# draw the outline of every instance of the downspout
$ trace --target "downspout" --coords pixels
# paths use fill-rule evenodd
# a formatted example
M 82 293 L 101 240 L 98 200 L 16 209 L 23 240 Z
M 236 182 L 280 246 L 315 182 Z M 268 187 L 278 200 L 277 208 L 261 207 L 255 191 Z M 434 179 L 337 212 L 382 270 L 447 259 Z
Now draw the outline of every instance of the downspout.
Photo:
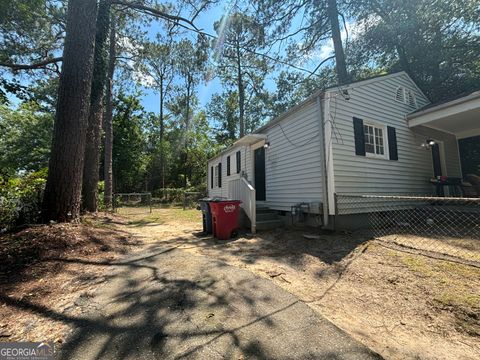
M 328 190 L 327 173 L 327 169 L 325 157 L 325 141 L 324 120 L 324 116 L 322 102 L 322 98 L 325 93 L 320 93 L 317 98 L 317 104 L 319 116 L 318 127 L 319 127 L 320 153 L 320 159 L 322 166 L 322 171 L 323 173 L 321 177 L 322 184 L 323 202 L 322 200 L 323 210 L 323 228 L 329 228 L 329 220 L 328 197 Z

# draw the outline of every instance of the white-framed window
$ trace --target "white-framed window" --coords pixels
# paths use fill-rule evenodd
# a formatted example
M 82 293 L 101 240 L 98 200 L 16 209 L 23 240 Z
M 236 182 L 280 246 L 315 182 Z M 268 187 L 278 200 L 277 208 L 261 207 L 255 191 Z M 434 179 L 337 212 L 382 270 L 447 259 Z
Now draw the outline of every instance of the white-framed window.
M 386 130 L 384 126 L 374 125 L 375 124 L 364 123 L 365 148 L 365 152 L 367 156 L 378 157 L 383 158 L 387 158 L 387 149 Z
M 408 105 L 413 108 L 416 108 L 417 106 L 416 96 L 414 91 L 410 89 L 403 87 L 399 87 L 396 89 L 395 96 L 395 100 L 404 104 Z

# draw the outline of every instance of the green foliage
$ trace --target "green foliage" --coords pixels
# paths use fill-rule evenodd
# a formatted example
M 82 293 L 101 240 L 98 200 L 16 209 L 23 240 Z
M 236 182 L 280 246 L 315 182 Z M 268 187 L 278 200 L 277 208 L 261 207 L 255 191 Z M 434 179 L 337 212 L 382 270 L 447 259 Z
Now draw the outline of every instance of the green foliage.
M 353 42 L 349 58 L 352 68 L 361 69 L 406 70 L 433 101 L 450 98 L 456 95 L 477 90 L 480 85 L 480 61 L 478 55 L 480 51 L 480 16 L 478 0 L 444 0 L 440 1 L 420 0 L 383 0 L 379 1 L 361 0 L 351 3 L 351 14 L 356 18 L 360 36 Z
M 225 146 L 230 146 L 238 138 L 239 134 L 238 93 L 230 90 L 221 94 L 214 94 L 207 107 L 207 111 L 208 117 L 212 120 L 214 127 L 214 135 L 217 142 Z
M 161 188 L 154 190 L 152 193 L 153 198 L 158 199 L 161 203 L 165 203 L 172 204 L 172 203 L 179 204 L 183 201 L 185 190 L 184 188 Z
M 47 166 L 50 152 L 53 127 L 53 116 L 49 113 L 41 112 L 38 105 L 31 102 L 22 104 L 18 109 L 12 110 L 4 105 L 0 105 L 0 167 L 4 175 L 9 174 L 11 175 L 23 171 L 37 171 Z
M 220 39 L 212 44 L 214 52 L 215 69 L 225 89 L 223 93 L 217 94 L 210 101 L 208 113 L 218 125 L 218 138 L 224 145 L 241 134 L 242 121 L 244 133 L 250 133 L 263 123 L 268 116 L 268 94 L 264 87 L 267 74 L 273 69 L 266 58 L 257 54 L 265 47 L 266 35 L 262 26 L 255 18 L 240 11 L 235 11 L 230 14 L 224 16 L 213 25 Z M 222 120 L 221 111 L 225 111 L 226 116 Z
M 36 223 L 40 218 L 40 210 L 42 194 L 46 182 L 47 174 L 47 168 L 20 177 L 11 177 L 9 178 L 0 176 L 0 230 L 9 228 L 13 226 L 28 223 Z
M 98 184 L 98 208 L 101 212 L 102 211 L 106 210 L 104 202 L 105 183 L 104 181 L 99 181 Z
M 144 129 L 145 113 L 143 108 L 140 103 L 139 98 L 132 95 L 127 95 L 120 93 L 114 103 L 113 130 L 114 134 L 113 145 L 113 171 L 115 192 L 124 192 L 139 191 L 145 188 L 145 182 L 147 159 L 145 152 L 146 146 L 146 141 Z
M 210 129 L 204 112 L 201 111 L 193 115 L 188 129 L 178 125 L 178 120 L 173 119 L 168 123 L 166 139 L 169 150 L 166 151 L 167 157 L 167 172 L 169 180 L 167 186 L 188 188 L 190 186 L 195 186 L 205 181 L 206 175 L 206 162 L 213 155 L 216 150 L 216 146 L 210 135 Z
M 53 56 L 62 49 L 65 25 L 65 9 L 63 1 L 41 0 L 0 0 L 0 31 L 2 35 L 0 38 L 0 62 L 12 64 L 31 64 Z M 39 75 L 45 77 L 45 73 Z M 51 68 L 55 69 L 53 65 Z

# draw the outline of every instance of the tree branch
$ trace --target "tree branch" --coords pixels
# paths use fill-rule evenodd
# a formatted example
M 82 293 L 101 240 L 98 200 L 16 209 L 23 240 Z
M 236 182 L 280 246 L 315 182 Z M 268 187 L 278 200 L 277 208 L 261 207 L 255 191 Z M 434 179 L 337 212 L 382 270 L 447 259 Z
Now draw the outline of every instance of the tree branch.
M 63 60 L 63 58 L 61 57 L 54 57 L 56 58 L 52 58 L 41 61 L 36 63 L 30 64 L 14 64 L 10 63 L 0 62 L 0 66 L 5 67 L 11 68 L 13 70 L 29 70 L 34 69 L 45 68 L 45 66 L 51 64 L 55 64 Z
M 198 29 L 191 20 L 185 18 L 180 16 L 172 15 L 157 9 L 150 7 L 144 5 L 139 3 L 133 3 L 128 1 L 116 0 L 112 0 L 112 4 L 122 5 L 130 8 L 139 10 L 151 15 L 162 18 L 168 20 L 178 22 L 182 22 L 186 23 L 191 26 L 196 30 Z

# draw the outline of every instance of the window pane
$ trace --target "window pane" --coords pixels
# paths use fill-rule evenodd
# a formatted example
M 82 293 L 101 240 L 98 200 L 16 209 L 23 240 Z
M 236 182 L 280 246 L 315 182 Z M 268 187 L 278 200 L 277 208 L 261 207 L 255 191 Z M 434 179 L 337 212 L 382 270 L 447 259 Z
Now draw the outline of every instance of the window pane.
M 381 128 L 375 128 L 375 146 L 376 154 L 380 155 L 384 155 L 384 148 L 383 133 L 383 129 Z
M 241 169 L 241 153 L 242 152 L 238 151 L 236 153 L 236 169 L 237 173 L 240 173 Z
M 374 131 L 374 130 L 373 126 L 365 125 L 364 124 L 365 142 L 365 151 L 369 153 L 375 153 Z

